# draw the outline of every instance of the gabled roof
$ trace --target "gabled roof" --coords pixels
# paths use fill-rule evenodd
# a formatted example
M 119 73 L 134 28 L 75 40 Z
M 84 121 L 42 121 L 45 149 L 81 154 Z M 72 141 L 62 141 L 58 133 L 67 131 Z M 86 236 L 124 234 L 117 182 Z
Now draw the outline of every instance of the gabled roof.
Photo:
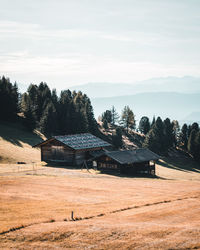
M 89 133 L 84 133 L 80 134 L 68 135 L 58 136 L 54 136 L 51 138 L 41 143 L 34 146 L 34 147 L 38 147 L 42 145 L 51 140 L 55 139 L 65 145 L 75 150 L 86 149 L 96 148 L 101 147 L 105 147 L 110 146 L 110 144 L 95 136 Z
M 112 159 L 121 164 L 127 164 L 143 162 L 153 160 L 157 160 L 161 157 L 148 149 L 144 148 L 140 148 L 140 149 L 129 150 L 119 151 L 107 151 L 101 154 L 101 156 L 104 155 L 105 155 Z M 98 159 L 99 157 L 99 156 L 97 157 Z

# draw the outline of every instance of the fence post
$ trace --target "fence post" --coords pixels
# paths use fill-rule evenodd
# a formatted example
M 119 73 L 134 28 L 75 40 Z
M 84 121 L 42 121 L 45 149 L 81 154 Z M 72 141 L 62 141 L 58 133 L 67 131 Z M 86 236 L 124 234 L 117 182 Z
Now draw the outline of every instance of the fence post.
M 73 210 L 71 213 L 71 219 L 74 220 L 73 214 Z

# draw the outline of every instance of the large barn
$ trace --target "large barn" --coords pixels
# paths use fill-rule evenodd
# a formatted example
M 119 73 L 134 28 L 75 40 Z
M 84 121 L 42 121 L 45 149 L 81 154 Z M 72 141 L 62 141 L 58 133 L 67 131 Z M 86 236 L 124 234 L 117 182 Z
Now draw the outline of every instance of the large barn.
M 59 136 L 55 136 L 34 146 L 35 147 L 40 147 L 41 149 L 41 159 L 42 161 L 51 162 L 63 162 L 69 165 L 80 165 L 85 161 L 91 158 L 91 157 L 90 153 L 104 150 L 104 148 L 111 146 L 110 144 L 95 136 L 89 133 L 82 133 L 84 134 L 79 134 Z
M 137 149 L 132 150 L 116 151 L 106 151 L 97 156 L 93 158 L 97 163 L 97 169 L 101 170 L 102 169 L 118 170 L 120 173 L 127 174 L 132 174 L 145 173 L 155 175 L 155 161 L 159 159 L 161 157 L 160 156 L 145 148 L 139 148 Z

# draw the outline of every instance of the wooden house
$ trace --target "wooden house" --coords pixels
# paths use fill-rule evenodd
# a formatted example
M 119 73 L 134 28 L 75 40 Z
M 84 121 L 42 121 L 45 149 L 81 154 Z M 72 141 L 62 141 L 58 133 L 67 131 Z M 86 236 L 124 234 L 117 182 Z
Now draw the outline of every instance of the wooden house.
M 118 151 L 107 151 L 103 152 L 98 156 L 93 159 L 97 164 L 97 169 L 101 170 L 102 169 L 117 170 L 124 174 L 132 174 L 145 173 L 155 175 L 155 161 L 159 159 L 161 157 L 146 148 L 141 148 L 139 149 L 130 150 Z
M 90 153 L 104 150 L 105 147 L 109 147 L 111 145 L 110 144 L 95 136 L 89 133 L 82 133 L 84 134 L 79 134 L 59 136 L 54 136 L 49 139 L 38 144 L 33 147 L 40 147 L 41 149 L 41 159 L 42 161 L 51 162 L 63 162 L 68 165 L 80 165 L 91 157 Z

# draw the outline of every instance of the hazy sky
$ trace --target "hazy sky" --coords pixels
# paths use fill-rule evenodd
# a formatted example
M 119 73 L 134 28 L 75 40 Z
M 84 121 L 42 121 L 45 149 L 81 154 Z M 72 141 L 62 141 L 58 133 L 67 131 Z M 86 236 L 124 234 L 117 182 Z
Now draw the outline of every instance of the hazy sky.
M 177 76 L 181 77 L 185 75 L 200 76 L 200 0 L 0 0 L 0 75 L 7 75 L 11 80 L 26 84 L 45 81 L 52 87 L 60 89 L 76 84 L 91 82 L 124 82 L 131 83 L 135 81 L 156 77 Z

